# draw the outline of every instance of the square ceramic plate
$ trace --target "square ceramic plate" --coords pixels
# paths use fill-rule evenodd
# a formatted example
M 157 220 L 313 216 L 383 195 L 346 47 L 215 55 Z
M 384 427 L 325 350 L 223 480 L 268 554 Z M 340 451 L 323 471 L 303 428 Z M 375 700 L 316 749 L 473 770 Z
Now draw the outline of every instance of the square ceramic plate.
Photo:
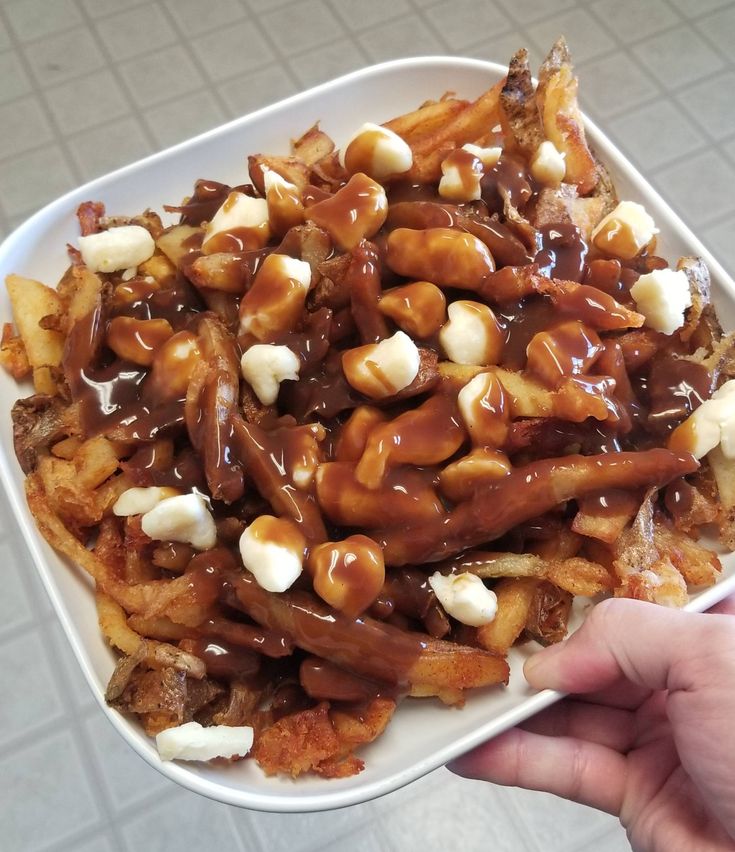
M 51 600 L 99 706 L 122 736 L 150 764 L 181 785 L 219 801 L 253 809 L 283 812 L 326 810 L 366 801 L 405 785 L 559 699 L 555 692 L 534 693 L 526 686 L 521 669 L 524 658 L 536 648 L 528 646 L 511 651 L 511 686 L 474 693 L 463 710 L 448 709 L 435 700 L 405 701 L 384 735 L 361 752 L 367 766 L 361 775 L 341 780 L 266 778 L 252 760 L 221 767 L 202 764 L 161 763 L 153 741 L 144 735 L 139 726 L 105 705 L 103 693 L 115 660 L 99 631 L 90 583 L 82 571 L 60 559 L 39 536 L 23 495 L 23 478 L 14 456 L 9 411 L 14 399 L 27 393 L 0 370 L 0 471 L 19 523 Z M 504 75 L 503 66 L 474 60 L 442 57 L 394 61 L 359 71 L 293 97 L 99 179 L 59 199 L 28 220 L 0 247 L 0 274 L 13 272 L 51 283 L 58 281 L 68 263 L 64 245 L 79 237 L 75 209 L 84 200 L 101 200 L 112 214 L 135 214 L 148 207 L 161 211 L 163 203 L 178 203 L 199 176 L 234 184 L 247 180 L 246 155 L 257 152 L 286 153 L 289 140 L 318 121 L 339 145 L 364 121 L 382 122 L 450 89 L 463 97 L 474 98 Z M 591 122 L 588 127 L 590 139 L 612 174 L 621 197 L 642 202 L 660 227 L 659 252 L 671 260 L 688 253 L 703 256 L 712 273 L 714 296 L 724 327 L 735 328 L 735 283 L 663 201 Z M 735 564 L 729 556 L 721 582 L 691 599 L 690 609 L 704 610 L 735 589 Z M 5 292 L 0 307 L 3 320 L 11 318 Z

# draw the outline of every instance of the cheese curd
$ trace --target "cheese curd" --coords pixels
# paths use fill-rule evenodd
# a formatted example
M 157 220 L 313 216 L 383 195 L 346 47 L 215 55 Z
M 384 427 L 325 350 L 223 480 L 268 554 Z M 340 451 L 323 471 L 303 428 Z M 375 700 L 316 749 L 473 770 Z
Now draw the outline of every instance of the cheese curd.
M 245 756 L 251 749 L 254 738 L 254 731 L 252 727 L 219 725 L 204 727 L 197 722 L 193 721 L 181 725 L 163 730 L 156 735 L 156 746 L 162 760 L 208 761 L 214 758 L 229 758 Z
M 607 254 L 618 258 L 628 260 L 638 255 L 651 241 L 659 231 L 653 219 L 641 204 L 629 201 L 621 201 L 617 207 L 601 220 L 592 232 L 591 239 L 596 247 Z
M 254 344 L 241 357 L 241 370 L 243 378 L 248 382 L 261 403 L 268 405 L 274 404 L 278 396 L 281 382 L 285 380 L 297 380 L 299 375 L 300 362 L 297 356 L 285 345 L 263 344 Z
M 448 359 L 457 364 L 483 366 L 497 363 L 502 350 L 503 340 L 496 318 L 491 309 L 482 303 L 466 300 L 460 300 L 449 304 L 447 311 L 449 319 L 439 332 L 439 341 Z
M 704 402 L 673 432 L 669 441 L 669 448 L 675 451 L 691 452 L 697 459 L 701 459 L 709 452 L 719 445 L 725 458 L 735 459 L 735 379 L 731 379 L 723 384 L 710 398 Z
M 306 540 L 294 523 L 288 520 L 265 515 L 261 515 L 250 524 L 241 535 L 239 543 L 240 554 L 245 568 L 253 574 L 257 583 L 267 591 L 277 593 L 285 592 L 301 576 L 306 545 Z
M 301 315 L 311 283 L 311 268 L 308 263 L 280 253 L 272 253 L 266 257 L 257 272 L 251 287 L 242 299 L 239 312 L 241 334 L 250 334 L 261 341 L 283 332 L 293 330 Z
M 558 187 L 564 179 L 566 172 L 565 155 L 558 150 L 551 141 L 546 140 L 540 144 L 531 161 L 530 168 L 532 176 L 539 182 L 550 187 Z
M 492 168 L 498 161 L 502 153 L 502 147 L 483 147 L 469 143 L 462 145 L 462 150 L 474 155 L 482 164 L 485 169 Z
M 155 244 L 150 232 L 140 225 L 124 225 L 79 238 L 79 249 L 85 265 L 92 272 L 110 273 L 122 270 L 135 269 L 140 264 L 150 259 L 155 250 Z
M 495 618 L 497 610 L 497 598 L 494 592 L 486 587 L 479 577 L 467 572 L 446 576 L 436 572 L 427 580 L 446 613 L 461 623 L 469 626 L 478 627 L 491 623 Z
M 203 551 L 214 547 L 217 539 L 216 526 L 204 497 L 197 492 L 163 499 L 141 517 L 141 526 L 144 533 L 154 540 L 175 541 L 191 544 L 195 549 Z
M 268 203 L 265 199 L 252 197 L 237 191 L 231 191 L 224 202 L 214 215 L 206 227 L 206 235 L 202 244 L 202 249 L 206 252 L 212 240 L 219 234 L 236 232 L 245 230 L 255 234 L 259 232 L 258 242 L 264 245 L 269 237 L 268 227 L 269 219 Z
M 339 162 L 349 173 L 363 172 L 376 180 L 380 180 L 407 172 L 413 164 L 413 157 L 411 148 L 401 137 L 387 128 L 369 122 L 362 125 L 341 149 L 339 155 Z
M 116 516 L 124 517 L 147 513 L 165 499 L 179 495 L 175 488 L 168 487 L 132 487 L 122 493 L 113 506 L 113 512 Z
M 441 197 L 450 201 L 462 203 L 481 199 L 481 181 L 483 173 L 483 167 L 481 161 L 472 154 L 461 148 L 452 152 L 441 164 L 442 177 L 438 186 L 438 192 Z
M 640 276 L 629 291 L 636 303 L 636 309 L 646 317 L 645 325 L 669 336 L 684 324 L 685 312 L 692 304 L 688 278 L 682 270 L 660 269 Z
M 375 399 L 391 396 L 409 386 L 418 374 L 420 363 L 420 354 L 413 340 L 402 331 L 398 331 L 391 337 L 383 340 L 376 344 L 370 344 L 343 352 L 342 360 L 344 373 L 350 385 L 365 395 Z

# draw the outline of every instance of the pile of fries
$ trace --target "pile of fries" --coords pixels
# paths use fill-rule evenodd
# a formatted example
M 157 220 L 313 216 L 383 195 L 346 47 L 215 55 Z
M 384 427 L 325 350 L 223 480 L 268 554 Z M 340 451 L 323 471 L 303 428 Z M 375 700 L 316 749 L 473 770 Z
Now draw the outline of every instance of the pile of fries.
M 136 224 L 155 241 L 151 256 L 127 270 L 97 271 L 70 245 L 71 264 L 56 288 L 12 274 L 6 279 L 15 323 L 4 325 L 0 362 L 18 381 L 31 377 L 35 393 L 13 407 L 15 446 L 32 512 L 47 542 L 94 578 L 101 631 L 120 656 L 106 694 L 111 706 L 136 715 L 150 736 L 194 720 L 205 726 L 249 726 L 256 734 L 251 755 L 267 774 L 349 776 L 364 766 L 354 750 L 380 736 L 404 697 L 432 697 L 461 706 L 469 689 L 508 682 L 508 650 L 519 641 L 557 642 L 565 636 L 573 598 L 616 594 L 680 607 L 692 588 L 715 584 L 721 568 L 717 555 L 697 541 L 704 526 L 717 531 L 727 549 L 735 546 L 734 464 L 718 446 L 701 460 L 671 447 L 671 434 L 735 372 L 732 337 L 723 335 L 710 300 L 708 271 L 697 257 L 678 260 L 691 292 L 682 326 L 669 335 L 646 326 L 629 291 L 642 274 L 669 268 L 651 240 L 628 259 L 604 252 L 594 240 L 595 228 L 619 204 L 612 182 L 586 141 L 569 54 L 562 39 L 552 49 L 534 86 L 524 50 L 512 57 L 507 77 L 471 103 L 448 94 L 384 125 L 411 150 L 408 167 L 380 178 L 350 168 L 350 157 L 316 126 L 292 144 L 291 156 L 251 155 L 250 182 L 234 188 L 202 180 L 178 208 L 180 223 L 165 228 L 156 212 L 110 218 L 99 202 L 84 203 L 77 212 L 84 237 Z M 495 599 L 496 611 L 475 624 L 441 603 L 430 580 L 437 572 L 447 578 L 472 574 Z M 193 493 L 212 530 L 207 542 L 179 532 L 151 534 L 153 506 Z M 450 356 L 447 308 L 475 312 L 492 343 L 481 358 Z M 243 540 L 299 556 L 291 582 L 273 590 L 245 555 Z M 269 392 L 241 357 L 262 345 L 288 349 L 290 367 Z M 398 339 L 417 361 L 408 380 L 395 387 L 376 373 L 377 346 Z M 243 198 L 267 205 L 267 221 L 249 229 L 214 232 L 213 219 Z M 450 202 L 440 190 L 448 164 L 462 159 L 479 182 L 478 197 Z M 564 162 L 563 181 L 542 183 L 532 175 L 532 164 L 543 142 L 550 142 Z M 306 287 L 273 273 L 280 256 L 308 271 Z M 356 235 L 344 225 L 344 209 L 365 226 Z M 141 495 L 152 503 L 133 512 L 120 507 Z M 470 388 L 482 387 L 471 411 L 462 402 Z

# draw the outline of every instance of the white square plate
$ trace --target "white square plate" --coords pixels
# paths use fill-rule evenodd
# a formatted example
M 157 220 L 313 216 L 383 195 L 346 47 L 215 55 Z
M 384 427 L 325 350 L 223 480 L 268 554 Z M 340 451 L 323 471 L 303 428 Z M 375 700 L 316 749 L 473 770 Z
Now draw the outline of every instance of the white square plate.
M 367 766 L 361 775 L 339 780 L 266 778 L 252 760 L 224 767 L 160 762 L 154 744 L 135 723 L 105 705 L 103 694 L 115 660 L 100 633 L 90 584 L 83 572 L 59 558 L 39 536 L 23 496 L 23 477 L 14 455 L 9 411 L 15 399 L 27 393 L 0 370 L 0 473 L 38 570 L 81 667 L 100 707 L 123 737 L 150 764 L 181 785 L 219 801 L 253 809 L 283 812 L 327 810 L 366 801 L 405 785 L 559 699 L 558 693 L 535 693 L 526 686 L 520 667 L 533 646 L 512 650 L 510 687 L 487 689 L 472 695 L 462 711 L 444 707 L 433 700 L 405 701 L 383 736 L 361 752 Z M 52 203 L 20 227 L 0 248 L 0 274 L 13 272 L 55 284 L 68 264 L 65 245 L 79 237 L 75 209 L 84 200 L 102 200 L 111 214 L 135 214 L 147 207 L 161 211 L 163 203 L 178 203 L 200 177 L 236 184 L 247 180 L 246 157 L 253 152 L 286 153 L 289 140 L 318 121 L 339 145 L 364 121 L 382 122 L 450 89 L 463 97 L 474 98 L 504 75 L 504 66 L 470 59 L 431 57 L 384 63 L 346 76 L 283 101 L 96 180 Z M 591 122 L 587 128 L 592 143 L 611 172 L 621 197 L 642 202 L 660 227 L 659 252 L 672 261 L 687 253 L 702 256 L 712 272 L 714 298 L 724 327 L 735 328 L 735 284 L 676 215 Z M 728 555 L 723 578 L 717 585 L 693 597 L 689 608 L 702 611 L 735 590 L 735 562 Z M 11 318 L 4 287 L 0 311 L 4 320 Z

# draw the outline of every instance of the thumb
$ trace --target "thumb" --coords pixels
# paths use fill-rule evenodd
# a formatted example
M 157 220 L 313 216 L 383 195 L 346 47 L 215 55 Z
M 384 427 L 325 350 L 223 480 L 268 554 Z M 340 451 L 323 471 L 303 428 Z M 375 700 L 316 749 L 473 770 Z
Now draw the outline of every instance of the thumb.
M 695 660 L 705 658 L 715 650 L 711 628 L 721 625 L 722 616 L 699 614 L 670 609 L 655 604 L 626 599 L 609 599 L 598 604 L 575 633 L 565 642 L 550 647 L 529 658 L 524 667 L 524 673 L 530 685 L 538 689 L 548 688 L 567 693 L 578 693 L 602 690 L 624 679 L 651 690 L 691 689 L 702 666 L 691 665 Z

